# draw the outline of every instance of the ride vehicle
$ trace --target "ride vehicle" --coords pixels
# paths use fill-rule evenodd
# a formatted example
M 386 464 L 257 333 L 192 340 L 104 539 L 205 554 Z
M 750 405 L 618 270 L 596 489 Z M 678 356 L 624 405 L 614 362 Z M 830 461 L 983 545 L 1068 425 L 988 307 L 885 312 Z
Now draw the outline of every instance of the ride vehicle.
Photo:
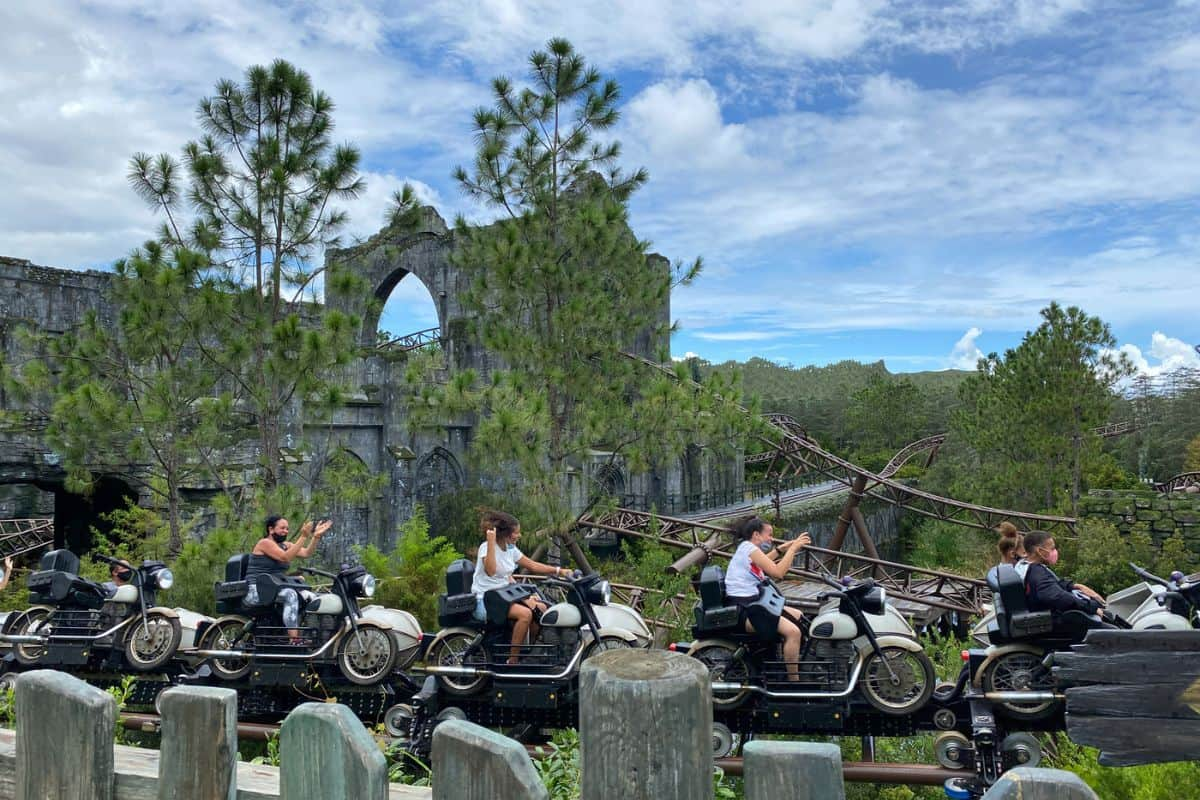
M 428 647 L 425 672 L 437 676 L 442 687 L 451 694 L 467 696 L 477 694 L 494 678 L 521 679 L 553 686 L 574 677 L 582 660 L 601 650 L 628 647 L 650 647 L 652 636 L 640 614 L 628 606 L 611 603 L 611 585 L 596 574 L 573 573 L 570 580 L 544 579 L 540 585 L 561 591 L 563 599 L 549 606 L 539 620 L 540 631 L 535 641 L 514 647 L 512 643 L 512 621 L 507 618 L 509 606 L 538 593 L 531 583 L 513 583 L 485 594 L 486 620 L 480 621 L 474 617 L 477 601 L 471 589 L 475 566 L 470 560 L 459 559 L 448 568 L 446 578 L 447 592 L 439 597 L 439 624 L 443 627 Z
M 141 673 L 159 670 L 176 655 L 183 633 L 179 611 L 156 605 L 157 593 L 171 588 L 175 577 L 162 561 L 144 560 L 140 567 L 130 567 L 130 580 L 111 593 L 98 583 L 79 577 L 79 558 L 68 550 L 58 549 L 43 554 L 38 569 L 28 577 L 32 607 L 6 620 L 4 636 L 13 646 L 13 656 L 24 666 L 52 667 L 91 666 L 119 670 L 127 668 Z M 127 566 L 116 559 L 101 555 L 93 558 L 114 565 Z
M 419 625 L 411 613 L 374 607 L 369 615 L 359 608 L 358 599 L 373 597 L 376 581 L 362 566 L 343 565 L 337 574 L 305 566 L 300 572 L 330 580 L 331 591 L 317 594 L 303 606 L 298 639 L 293 639 L 282 620 L 276 600 L 281 589 L 307 590 L 303 577 L 268 574 L 255 575 L 258 603 L 247 604 L 250 585 L 246 572 L 250 556 L 242 553 L 227 560 L 225 580 L 215 585 L 219 617 L 201 633 L 198 649 L 189 654 L 205 658 L 213 674 L 225 681 L 236 681 L 252 674 L 256 685 L 292 684 L 309 669 L 322 679 L 343 678 L 355 685 L 372 686 L 386 682 L 395 670 L 402 670 L 416 657 L 422 637 Z
M 780 658 L 781 637 L 747 632 L 741 623 L 738 606 L 725 602 L 724 571 L 714 564 L 703 569 L 698 585 L 700 600 L 695 609 L 694 639 L 686 651 L 706 665 L 711 676 L 714 711 L 714 746 L 719 752 L 733 745 L 733 726 L 743 732 L 844 732 L 852 703 L 862 700 L 886 719 L 914 716 L 929 702 L 935 687 L 934 667 L 907 621 L 887 601 L 885 590 L 871 581 L 825 580 L 833 590 L 818 596 L 822 603 L 815 617 L 801 619 L 804 641 L 798 662 L 789 664 Z M 768 579 L 762 585 L 760 597 L 747 613 L 761 615 L 770 631 L 784 610 L 785 598 Z
M 992 568 L 986 578 L 993 597 L 993 609 L 972 631 L 973 638 L 985 647 L 968 651 L 968 667 L 972 688 L 995 700 L 999 715 L 1026 723 L 1050 718 L 1063 710 L 1046 656 L 1083 641 L 1088 631 L 1096 626 L 1084 611 L 1053 612 L 1028 610 L 1024 582 L 1013 566 L 1005 564 Z M 1177 570 L 1166 580 L 1130 563 L 1131 568 L 1143 581 L 1108 596 L 1101 620 L 1114 627 L 1133 630 L 1188 630 L 1200 625 L 1200 580 L 1190 580 Z

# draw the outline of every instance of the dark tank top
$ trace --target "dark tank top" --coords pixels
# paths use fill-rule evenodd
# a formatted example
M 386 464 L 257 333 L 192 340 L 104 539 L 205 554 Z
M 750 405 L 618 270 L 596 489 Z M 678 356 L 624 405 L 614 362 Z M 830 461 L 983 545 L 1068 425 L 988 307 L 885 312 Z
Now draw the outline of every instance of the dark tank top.
M 246 579 L 251 580 L 259 574 L 276 574 L 281 575 L 285 574 L 288 566 L 285 562 L 278 561 L 266 555 L 254 554 L 250 554 L 246 570 Z

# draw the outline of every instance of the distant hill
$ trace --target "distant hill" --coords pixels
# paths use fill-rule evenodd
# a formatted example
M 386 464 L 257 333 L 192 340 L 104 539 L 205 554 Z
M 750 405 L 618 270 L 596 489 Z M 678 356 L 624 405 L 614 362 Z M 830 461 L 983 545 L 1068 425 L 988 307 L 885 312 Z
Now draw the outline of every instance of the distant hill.
M 930 433 L 944 431 L 950 410 L 955 405 L 958 386 L 970 372 L 961 370 L 931 371 L 893 374 L 889 371 L 882 360 L 869 364 L 848 360 L 820 367 L 812 366 L 799 367 L 783 366 L 762 358 L 753 358 L 746 362 L 729 361 L 717 364 L 699 360 L 697 366 L 702 374 L 740 372 L 746 394 L 760 398 L 763 411 L 776 411 L 791 414 L 822 442 L 838 446 L 855 446 L 854 432 L 845 429 L 845 410 L 855 392 L 868 386 L 873 379 L 889 381 L 909 381 L 919 389 L 925 401 Z

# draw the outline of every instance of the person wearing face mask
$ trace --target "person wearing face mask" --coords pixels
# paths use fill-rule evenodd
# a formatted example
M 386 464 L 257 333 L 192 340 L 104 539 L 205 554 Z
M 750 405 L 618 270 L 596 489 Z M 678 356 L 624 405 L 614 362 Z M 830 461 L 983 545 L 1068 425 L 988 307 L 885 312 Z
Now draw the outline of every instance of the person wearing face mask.
M 1103 598 L 1089 587 L 1058 577 L 1051 568 L 1058 563 L 1059 554 L 1054 539 L 1048 532 L 1032 531 L 1025 534 L 1024 541 L 1026 556 L 1022 563 L 1027 565 L 1024 576 L 1028 609 L 1032 612 L 1048 610 L 1059 613 L 1075 610 L 1081 611 L 1090 616 L 1097 616 L 1104 603 Z
M 119 588 L 129 583 L 133 576 L 133 569 L 131 564 L 127 561 L 122 559 L 117 563 L 112 564 L 110 568 L 110 581 L 106 582 L 102 584 L 106 597 L 110 598 L 114 596 Z
M 785 576 L 800 548 L 811 544 L 811 538 L 807 532 L 790 541 L 783 543 L 777 550 L 782 554 L 778 561 L 774 560 L 767 554 L 773 551 L 773 526 L 757 516 L 750 516 L 740 521 L 732 531 L 739 542 L 725 575 L 725 591 L 727 600 L 741 609 L 740 617 L 747 632 L 756 633 L 746 614 L 747 607 L 759 598 L 761 583 L 767 578 L 780 579 Z M 777 631 L 783 641 L 783 656 L 790 680 L 798 680 L 798 663 L 802 642 L 799 613 L 786 608 L 778 621 Z
M 247 565 L 246 576 L 249 586 L 245 602 L 249 605 L 258 605 L 257 576 L 261 574 L 284 575 L 293 559 L 308 557 L 314 553 L 321 538 L 332 526 L 331 520 L 323 520 L 314 526 L 311 520 L 303 524 L 295 541 L 288 542 L 290 530 L 288 519 L 273 515 L 265 519 L 265 534 L 254 547 Z M 282 606 L 282 619 L 293 643 L 300 643 L 299 623 L 301 602 L 307 603 L 314 595 L 307 590 L 285 587 L 277 592 L 276 603 Z

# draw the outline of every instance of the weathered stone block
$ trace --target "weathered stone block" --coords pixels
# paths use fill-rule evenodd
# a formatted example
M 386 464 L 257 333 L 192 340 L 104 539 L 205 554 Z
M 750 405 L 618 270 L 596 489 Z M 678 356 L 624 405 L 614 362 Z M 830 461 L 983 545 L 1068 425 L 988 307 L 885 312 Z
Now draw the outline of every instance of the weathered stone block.
M 1136 515 L 1137 520 L 1145 522 L 1152 522 L 1162 518 L 1162 512 L 1153 510 L 1139 510 Z

